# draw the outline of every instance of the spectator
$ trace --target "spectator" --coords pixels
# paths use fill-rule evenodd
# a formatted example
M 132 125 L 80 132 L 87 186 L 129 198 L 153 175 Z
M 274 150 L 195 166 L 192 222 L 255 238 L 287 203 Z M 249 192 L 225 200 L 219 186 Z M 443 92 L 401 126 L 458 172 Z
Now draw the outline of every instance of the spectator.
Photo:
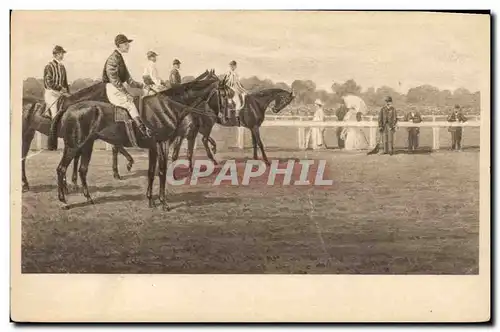
M 314 150 L 322 148 L 324 144 L 324 136 L 325 128 L 311 128 L 306 136 L 305 145 L 306 150 L 309 146 L 309 142 L 312 141 L 312 147 Z M 323 102 L 318 99 L 314 102 L 317 108 L 314 116 L 313 121 L 317 121 L 324 122 L 325 120 L 325 116 L 323 106 Z
M 408 132 L 408 151 L 411 152 L 416 151 L 418 147 L 419 143 L 419 133 L 420 131 L 418 127 L 409 127 L 407 128 Z M 410 112 L 407 113 L 404 119 L 404 121 L 408 121 L 414 123 L 421 123 L 422 119 L 420 113 L 417 112 L 415 107 L 412 107 Z
M 448 131 L 452 134 L 451 135 L 452 143 L 451 150 L 461 151 L 462 128 L 463 127 L 449 127 Z M 467 121 L 467 120 L 464 116 L 461 111 L 461 107 L 459 105 L 455 105 L 455 108 L 453 112 L 447 118 L 448 122 L 457 122 L 462 123 Z

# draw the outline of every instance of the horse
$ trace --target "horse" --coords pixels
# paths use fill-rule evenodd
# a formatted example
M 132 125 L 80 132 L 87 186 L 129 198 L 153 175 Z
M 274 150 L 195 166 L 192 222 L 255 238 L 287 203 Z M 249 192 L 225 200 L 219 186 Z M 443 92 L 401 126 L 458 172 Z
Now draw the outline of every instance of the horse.
M 172 100 L 166 93 L 162 92 L 134 100 L 144 122 L 152 130 L 152 138 L 140 136 L 130 136 L 125 123 L 116 121 L 116 112 L 128 112 L 121 108 L 105 102 L 87 101 L 74 104 L 69 107 L 63 112 L 59 112 L 54 119 L 54 123 L 57 129 L 51 132 L 49 138 L 54 144 L 52 148 L 57 149 L 57 136 L 62 137 L 65 144 L 62 158 L 56 170 L 58 187 L 58 199 L 66 205 L 65 190 L 66 169 L 76 155 L 81 155 L 81 162 L 79 172 L 84 196 L 89 204 L 94 204 L 89 192 L 86 178 L 95 140 L 100 139 L 113 145 L 130 146 L 136 146 L 149 150 L 148 185 L 146 194 L 150 208 L 155 206 L 152 191 L 157 161 L 159 166 L 159 176 L 160 180 L 159 199 L 164 210 L 170 210 L 165 198 L 166 175 L 168 154 L 170 144 L 176 136 L 176 132 L 185 116 L 191 112 L 206 113 L 213 112 L 216 116 L 220 111 L 221 99 L 218 79 L 213 79 L 195 82 L 191 85 L 191 89 L 183 93 L 205 103 L 205 109 L 190 107 Z M 134 132 L 139 132 L 134 126 Z
M 25 170 L 25 161 L 36 131 L 48 136 L 52 121 L 50 117 L 44 116 L 46 106 L 43 100 L 34 96 L 23 96 L 23 105 L 30 107 L 28 108 L 23 108 L 22 157 L 22 188 L 23 192 L 29 191 L 29 185 Z M 105 84 L 101 83 L 96 84 L 82 89 L 73 94 L 69 97 L 61 97 L 58 101 L 58 109 L 61 111 L 72 103 L 87 100 L 91 100 L 109 102 L 106 95 L 105 88 Z M 112 150 L 112 165 L 113 177 L 121 181 L 122 178 L 118 170 L 118 154 L 122 154 L 127 160 L 127 164 L 126 169 L 130 172 L 135 162 L 133 158 L 123 146 L 113 145 Z M 72 184 L 77 189 L 79 156 L 75 156 L 73 163 Z M 214 78 L 214 70 L 207 70 L 194 79 L 197 81 L 207 77 Z M 184 100 L 177 100 L 182 103 Z
M 267 108 L 272 101 L 276 102 L 272 108 L 273 113 L 277 114 L 291 102 L 295 97 L 294 91 L 289 92 L 285 90 L 277 88 L 271 88 L 252 93 L 246 96 L 244 106 L 239 112 L 239 121 L 222 123 L 216 119 L 204 119 L 204 121 L 197 121 L 195 126 L 191 131 L 187 131 L 183 138 L 188 138 L 188 158 L 192 158 L 194 146 L 194 141 L 199 131 L 203 136 L 202 141 L 207 152 L 209 159 L 216 164 L 216 162 L 208 147 L 208 141 L 215 147 L 215 143 L 210 136 L 213 127 L 217 122 L 220 126 L 229 127 L 244 127 L 249 129 L 252 133 L 253 155 L 253 159 L 258 159 L 257 150 L 257 144 L 260 148 L 263 160 L 267 165 L 271 165 L 267 158 L 261 138 L 259 129 L 265 118 L 265 113 Z M 179 152 L 182 142 L 182 138 L 175 142 L 172 160 L 174 161 L 178 158 Z M 224 90 L 225 94 L 224 99 L 226 103 L 230 93 L 226 87 Z
M 48 136 L 50 131 L 52 120 L 50 117 L 44 115 L 47 106 L 43 100 L 34 96 L 23 96 L 23 103 L 22 126 L 22 189 L 23 192 L 29 191 L 29 185 L 26 173 L 25 161 L 36 131 Z M 80 90 L 69 96 L 61 96 L 57 102 L 59 111 L 62 111 L 72 104 L 87 100 L 107 101 L 105 90 L 105 86 L 102 82 Z M 113 157 L 119 153 L 125 156 L 128 162 L 127 169 L 130 171 L 134 162 L 132 156 L 121 146 L 113 146 Z M 77 186 L 77 169 L 79 156 L 75 156 L 74 163 L 72 181 L 75 187 Z M 116 170 L 113 177 L 120 178 Z
M 179 139 L 181 139 L 178 149 L 175 150 L 173 159 L 174 161 L 178 159 L 179 150 L 182 143 L 182 138 L 186 136 L 190 138 L 189 142 L 193 146 L 189 145 L 188 152 L 189 168 L 191 172 L 193 168 L 192 163 L 192 158 L 194 147 L 194 142 L 198 132 L 198 128 L 201 128 L 201 123 L 208 122 L 212 123 L 216 117 L 213 113 L 209 113 L 191 112 L 185 116 L 176 132 L 177 136 L 173 144 L 176 146 Z M 201 80 L 218 80 L 219 78 L 215 74 L 214 70 L 206 71 L 190 82 L 181 84 L 161 92 L 175 101 L 194 107 L 198 106 L 194 97 L 185 92 L 190 90 L 192 85 Z M 214 154 L 216 150 L 216 142 L 209 136 L 211 128 L 208 134 L 204 133 L 203 140 L 207 154 L 212 161 L 216 164 L 216 161 L 213 159 L 212 150 Z M 118 169 L 117 160 L 118 151 L 113 151 L 113 170 Z M 221 88 L 225 86 L 224 82 L 220 83 Z M 212 148 L 208 146 L 207 142 L 211 142 Z M 226 102 L 224 99 L 220 102 Z

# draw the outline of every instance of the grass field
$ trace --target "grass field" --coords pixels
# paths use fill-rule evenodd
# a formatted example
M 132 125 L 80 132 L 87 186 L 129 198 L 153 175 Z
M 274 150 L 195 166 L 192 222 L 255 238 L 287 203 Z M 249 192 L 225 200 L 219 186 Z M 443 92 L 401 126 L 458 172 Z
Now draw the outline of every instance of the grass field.
M 112 179 L 110 151 L 95 151 L 89 173 L 90 189 L 96 204 L 89 207 L 80 192 L 68 196 L 71 209 L 62 210 L 57 199 L 55 172 L 60 152 L 43 152 L 27 160 L 27 171 L 32 191 L 23 194 L 22 245 L 22 272 L 27 273 L 278 273 L 345 274 L 478 274 L 479 186 L 479 152 L 473 148 L 460 153 L 445 151 L 429 154 L 405 154 L 368 156 L 364 153 L 345 153 L 334 150 L 308 152 L 272 148 L 270 143 L 269 158 L 293 158 L 326 159 L 328 167 L 327 177 L 335 181 L 327 190 L 310 187 L 252 186 L 247 187 L 211 186 L 207 181 L 195 186 L 169 187 L 169 199 L 174 210 L 167 212 L 148 208 L 145 197 L 147 158 L 146 152 L 134 151 L 135 165 L 131 173 L 126 173 L 124 158 L 120 159 L 120 171 L 125 179 L 121 181 Z M 251 152 L 226 150 L 215 157 L 219 160 L 249 157 Z M 203 151 L 197 151 L 198 157 L 204 157 Z

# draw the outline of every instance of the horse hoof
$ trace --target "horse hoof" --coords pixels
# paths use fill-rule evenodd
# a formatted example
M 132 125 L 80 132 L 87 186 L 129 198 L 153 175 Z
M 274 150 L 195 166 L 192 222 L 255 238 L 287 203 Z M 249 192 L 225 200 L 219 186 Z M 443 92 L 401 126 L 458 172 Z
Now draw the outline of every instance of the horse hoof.
M 122 180 L 121 176 L 117 173 L 114 173 L 113 178 L 114 176 L 114 179 L 118 180 Z
M 95 205 L 95 203 L 92 198 L 88 198 L 87 200 L 88 204 Z
M 127 171 L 130 172 L 132 168 L 133 164 L 134 163 L 130 163 L 128 164 L 127 165 Z
M 170 210 L 171 212 L 171 207 L 167 204 L 165 202 L 162 206 L 163 211 L 169 212 Z
M 156 206 L 155 202 L 153 201 L 155 200 L 149 200 L 149 208 L 155 208 Z
M 59 200 L 60 202 L 64 204 L 67 204 L 67 202 L 65 198 L 66 197 L 61 197 L 60 195 Z
M 69 205 L 65 204 L 67 205 L 62 205 L 61 208 L 63 210 L 69 210 Z
M 26 184 L 22 186 L 22 192 L 28 192 L 29 190 L 29 185 Z

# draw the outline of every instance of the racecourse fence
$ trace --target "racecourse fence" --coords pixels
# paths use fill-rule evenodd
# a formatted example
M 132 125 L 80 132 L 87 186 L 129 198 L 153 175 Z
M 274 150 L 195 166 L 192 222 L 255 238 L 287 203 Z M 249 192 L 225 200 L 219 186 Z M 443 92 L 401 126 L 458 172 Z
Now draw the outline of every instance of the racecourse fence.
M 368 132 L 370 147 L 375 147 L 377 140 L 377 129 L 378 125 L 376 116 L 363 116 L 362 121 L 353 123 L 347 123 L 337 120 L 337 116 L 326 116 L 324 122 L 311 121 L 313 116 L 284 116 L 266 115 L 266 119 L 261 126 L 267 129 L 270 128 L 286 128 L 290 130 L 296 129 L 296 142 L 295 147 L 299 149 L 305 149 L 306 130 L 317 127 L 335 129 L 339 127 L 354 127 L 367 128 Z M 476 128 L 480 128 L 480 117 L 477 115 L 465 115 L 469 120 L 464 123 L 450 123 L 446 121 L 447 115 L 422 115 L 422 123 L 416 124 L 403 121 L 403 117 L 399 117 L 398 128 L 415 127 L 432 129 L 432 150 L 439 150 L 441 145 L 440 140 L 440 133 L 441 129 L 451 127 Z M 222 128 L 229 129 L 226 139 L 229 136 L 235 137 L 233 146 L 241 149 L 248 147 L 251 143 L 245 132 L 249 130 L 245 128 Z M 45 135 L 36 132 L 34 141 L 31 146 L 31 150 L 42 150 L 46 148 L 47 144 L 47 139 Z M 111 150 L 111 146 L 105 142 L 97 141 L 94 148 L 98 149 Z M 198 138 L 195 144 L 195 148 L 200 146 Z M 188 147 L 185 140 L 183 148 Z M 265 141 L 269 133 L 263 136 Z M 61 139 L 59 146 L 64 146 Z M 288 141 L 293 138 L 291 136 Z

